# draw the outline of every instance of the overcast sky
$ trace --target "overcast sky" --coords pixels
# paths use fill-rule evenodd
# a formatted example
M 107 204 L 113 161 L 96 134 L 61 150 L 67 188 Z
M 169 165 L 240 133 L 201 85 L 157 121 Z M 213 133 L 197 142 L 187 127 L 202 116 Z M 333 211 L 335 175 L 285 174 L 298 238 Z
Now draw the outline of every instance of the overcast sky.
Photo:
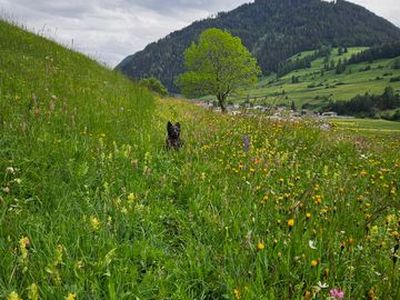
M 228 11 L 244 3 L 253 2 L 248 0 L 113 0 L 0 0 L 0 15 L 25 25 L 31 30 L 51 37 L 62 43 L 87 54 L 112 67 L 119 63 L 123 58 L 144 48 L 148 43 L 158 40 L 171 32 L 182 28 L 197 20 L 208 17 L 220 11 Z M 386 18 L 400 27 L 400 0 L 352 0 L 350 1 L 366 7 L 377 14 Z

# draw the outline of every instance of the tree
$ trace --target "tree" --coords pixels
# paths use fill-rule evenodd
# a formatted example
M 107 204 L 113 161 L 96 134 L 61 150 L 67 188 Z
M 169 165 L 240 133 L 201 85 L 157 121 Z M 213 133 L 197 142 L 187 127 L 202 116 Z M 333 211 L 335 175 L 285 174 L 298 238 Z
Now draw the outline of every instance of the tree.
M 257 77 L 261 72 L 256 60 L 251 54 L 243 45 L 239 37 L 234 37 L 227 32 L 214 28 L 205 31 L 201 34 L 198 43 L 194 43 L 185 51 L 184 58 L 187 71 L 178 78 L 178 85 L 180 85 L 183 93 L 187 96 L 199 96 L 211 94 L 216 96 L 222 111 L 226 111 L 225 103 L 228 96 L 241 87 L 247 86 L 256 83 Z
M 148 88 L 148 89 L 161 95 L 162 96 L 166 96 L 168 95 L 168 91 L 167 90 L 161 82 L 157 78 L 153 77 L 149 77 L 141 80 L 140 83 L 141 84 Z

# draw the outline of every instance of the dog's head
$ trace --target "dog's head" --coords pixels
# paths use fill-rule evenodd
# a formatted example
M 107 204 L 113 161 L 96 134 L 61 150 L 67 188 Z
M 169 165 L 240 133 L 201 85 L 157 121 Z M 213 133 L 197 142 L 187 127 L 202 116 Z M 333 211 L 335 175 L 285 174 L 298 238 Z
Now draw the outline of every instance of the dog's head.
M 169 123 L 168 121 L 167 126 L 168 137 L 174 139 L 178 139 L 180 137 L 180 133 L 181 127 L 179 122 L 174 125 L 170 122 Z

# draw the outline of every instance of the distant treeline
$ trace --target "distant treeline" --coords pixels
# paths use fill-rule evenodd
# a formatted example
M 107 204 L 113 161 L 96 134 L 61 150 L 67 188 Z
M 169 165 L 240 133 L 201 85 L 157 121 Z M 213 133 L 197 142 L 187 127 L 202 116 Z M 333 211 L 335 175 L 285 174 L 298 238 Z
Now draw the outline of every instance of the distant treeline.
M 348 61 L 348 64 L 354 64 L 362 62 L 372 62 L 373 60 L 382 59 L 387 59 L 394 58 L 400 56 L 400 42 L 394 42 L 396 43 L 385 44 L 380 46 L 376 46 L 353 55 L 351 57 Z
M 288 59 L 288 60 L 284 62 L 279 64 L 278 71 L 277 73 L 279 77 L 283 76 L 295 70 L 299 69 L 310 68 L 312 63 L 315 59 L 323 57 L 330 56 L 332 49 L 331 47 L 327 46 L 323 46 L 316 50 L 315 50 L 313 54 L 305 56 L 306 57 L 301 58 L 297 58 L 294 60 Z
M 380 111 L 390 110 L 400 108 L 400 95 L 395 93 L 392 87 L 388 86 L 385 90 L 383 94 L 379 95 L 372 95 L 368 93 L 364 95 L 358 95 L 353 98 L 349 101 L 338 101 L 330 104 L 323 110 L 328 111 L 330 110 L 336 112 L 340 115 L 350 115 L 364 117 L 373 117 Z

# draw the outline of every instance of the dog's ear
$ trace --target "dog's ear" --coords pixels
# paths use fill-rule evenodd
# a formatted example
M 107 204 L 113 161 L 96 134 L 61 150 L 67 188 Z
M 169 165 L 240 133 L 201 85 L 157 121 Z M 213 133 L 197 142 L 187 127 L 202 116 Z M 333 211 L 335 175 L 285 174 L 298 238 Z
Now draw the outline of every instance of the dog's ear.
M 170 121 L 168 121 L 167 126 L 167 131 L 169 132 L 173 125 L 172 124 Z
M 181 126 L 179 122 L 178 122 L 174 125 L 177 126 L 180 130 L 181 128 Z

